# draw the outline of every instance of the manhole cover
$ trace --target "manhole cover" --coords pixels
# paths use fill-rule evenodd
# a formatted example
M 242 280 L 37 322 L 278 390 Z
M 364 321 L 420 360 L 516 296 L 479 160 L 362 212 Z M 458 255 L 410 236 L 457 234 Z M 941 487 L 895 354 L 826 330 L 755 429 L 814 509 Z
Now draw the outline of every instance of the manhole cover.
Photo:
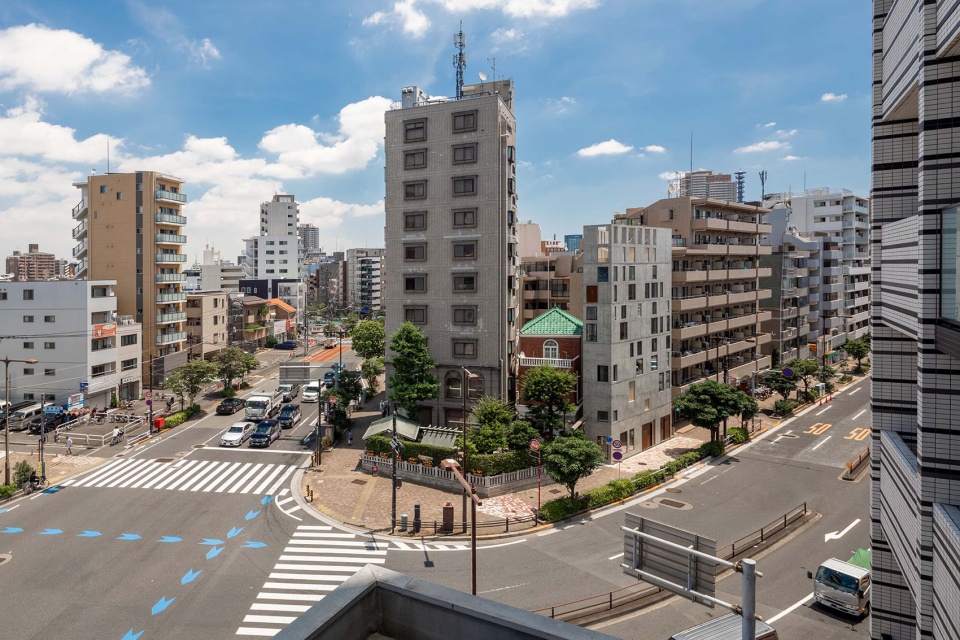
M 173 462 L 174 458 L 159 458 L 154 461 L 158 462 L 163 463 Z
M 670 507 L 677 508 L 683 508 L 687 506 L 685 503 L 674 500 L 668 499 L 659 499 L 659 504 Z
M 678 494 L 682 492 L 682 490 L 678 488 L 668 488 L 664 490 L 669 493 L 676 493 Z
M 203 444 L 197 444 L 192 446 L 195 449 L 200 449 L 205 447 L 205 445 Z
M 12 559 L 11 555 L 5 554 L 0 554 L 0 565 L 2 565 Z
M 351 481 L 351 483 L 359 485 L 365 485 L 367 482 L 367 480 L 357 479 Z
M 659 507 L 658 503 L 652 502 L 645 502 L 640 504 L 641 508 L 654 509 Z
M 558 494 L 562 493 L 562 491 L 558 489 L 552 489 L 554 490 L 550 490 L 549 493 L 554 494 Z

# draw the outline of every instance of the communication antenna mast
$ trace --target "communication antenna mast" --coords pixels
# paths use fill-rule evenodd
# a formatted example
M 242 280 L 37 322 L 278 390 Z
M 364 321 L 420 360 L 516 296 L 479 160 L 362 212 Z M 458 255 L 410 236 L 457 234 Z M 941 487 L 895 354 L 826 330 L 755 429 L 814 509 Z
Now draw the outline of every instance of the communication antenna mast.
M 745 189 L 745 179 L 746 171 L 740 170 L 734 173 L 737 187 L 737 203 L 744 203 Z
M 462 22 L 461 20 L 459 33 L 453 35 L 453 40 L 457 53 L 453 55 L 453 64 L 456 69 L 456 99 L 459 100 L 462 98 L 462 90 L 464 82 L 463 75 L 466 64 L 466 59 L 464 51 L 466 44 L 465 36 L 462 30 Z
M 765 200 L 765 184 L 767 177 L 767 171 L 762 169 L 759 173 L 761 184 L 761 201 Z
M 511 55 L 509 56 L 504 56 L 496 57 L 484 58 L 485 61 L 491 62 L 491 67 L 493 80 L 496 81 L 497 80 L 496 65 L 497 60 L 505 60 L 514 58 L 515 56 Z

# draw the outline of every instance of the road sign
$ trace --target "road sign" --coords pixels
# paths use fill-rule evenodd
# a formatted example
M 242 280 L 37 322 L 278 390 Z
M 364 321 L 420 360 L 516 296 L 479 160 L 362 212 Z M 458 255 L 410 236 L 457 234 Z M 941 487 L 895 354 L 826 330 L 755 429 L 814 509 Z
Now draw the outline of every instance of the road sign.
M 605 439 L 606 444 L 611 444 L 613 440 L 613 438 L 609 436 L 608 435 Z
M 617 461 L 621 461 L 623 457 L 623 453 L 618 450 L 613 452 L 612 456 L 613 460 Z
M 622 441 L 618 440 L 613 440 L 612 443 L 612 447 L 616 449 L 619 449 L 623 447 Z
M 146 405 L 148 406 L 152 406 L 152 400 L 148 400 L 150 399 L 146 400 Z
M 787 367 L 784 367 L 781 372 L 783 376 L 787 378 L 791 378 L 794 376 L 794 372 L 791 368 Z
M 538 439 L 533 439 L 530 441 L 529 448 L 533 451 L 538 451 L 540 448 L 540 443 Z
M 146 391 L 145 394 L 145 399 L 149 400 L 152 399 L 152 392 L 150 391 Z

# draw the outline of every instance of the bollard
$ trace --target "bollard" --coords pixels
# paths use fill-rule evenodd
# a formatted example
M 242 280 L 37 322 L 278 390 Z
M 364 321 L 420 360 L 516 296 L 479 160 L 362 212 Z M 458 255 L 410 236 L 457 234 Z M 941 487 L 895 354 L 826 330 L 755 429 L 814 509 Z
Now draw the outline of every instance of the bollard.
M 408 514 L 404 513 L 402 515 L 401 513 L 400 531 L 407 531 L 408 525 Z
M 306 492 L 306 497 L 308 501 L 312 501 L 311 494 L 311 489 L 309 485 L 308 486 L 307 484 L 305 494 Z
M 413 533 L 419 533 L 421 528 L 421 515 L 420 506 L 418 503 L 414 505 L 414 508 Z

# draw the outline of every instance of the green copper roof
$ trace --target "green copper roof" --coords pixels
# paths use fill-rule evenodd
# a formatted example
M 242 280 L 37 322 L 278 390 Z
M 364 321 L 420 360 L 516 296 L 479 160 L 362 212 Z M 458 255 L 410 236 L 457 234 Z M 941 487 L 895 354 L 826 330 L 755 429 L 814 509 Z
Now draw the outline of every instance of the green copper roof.
M 546 336 L 559 336 L 563 335 L 574 336 L 582 335 L 583 322 L 577 318 L 555 306 L 545 313 L 527 322 L 520 331 L 520 335 L 531 336 L 535 335 Z

